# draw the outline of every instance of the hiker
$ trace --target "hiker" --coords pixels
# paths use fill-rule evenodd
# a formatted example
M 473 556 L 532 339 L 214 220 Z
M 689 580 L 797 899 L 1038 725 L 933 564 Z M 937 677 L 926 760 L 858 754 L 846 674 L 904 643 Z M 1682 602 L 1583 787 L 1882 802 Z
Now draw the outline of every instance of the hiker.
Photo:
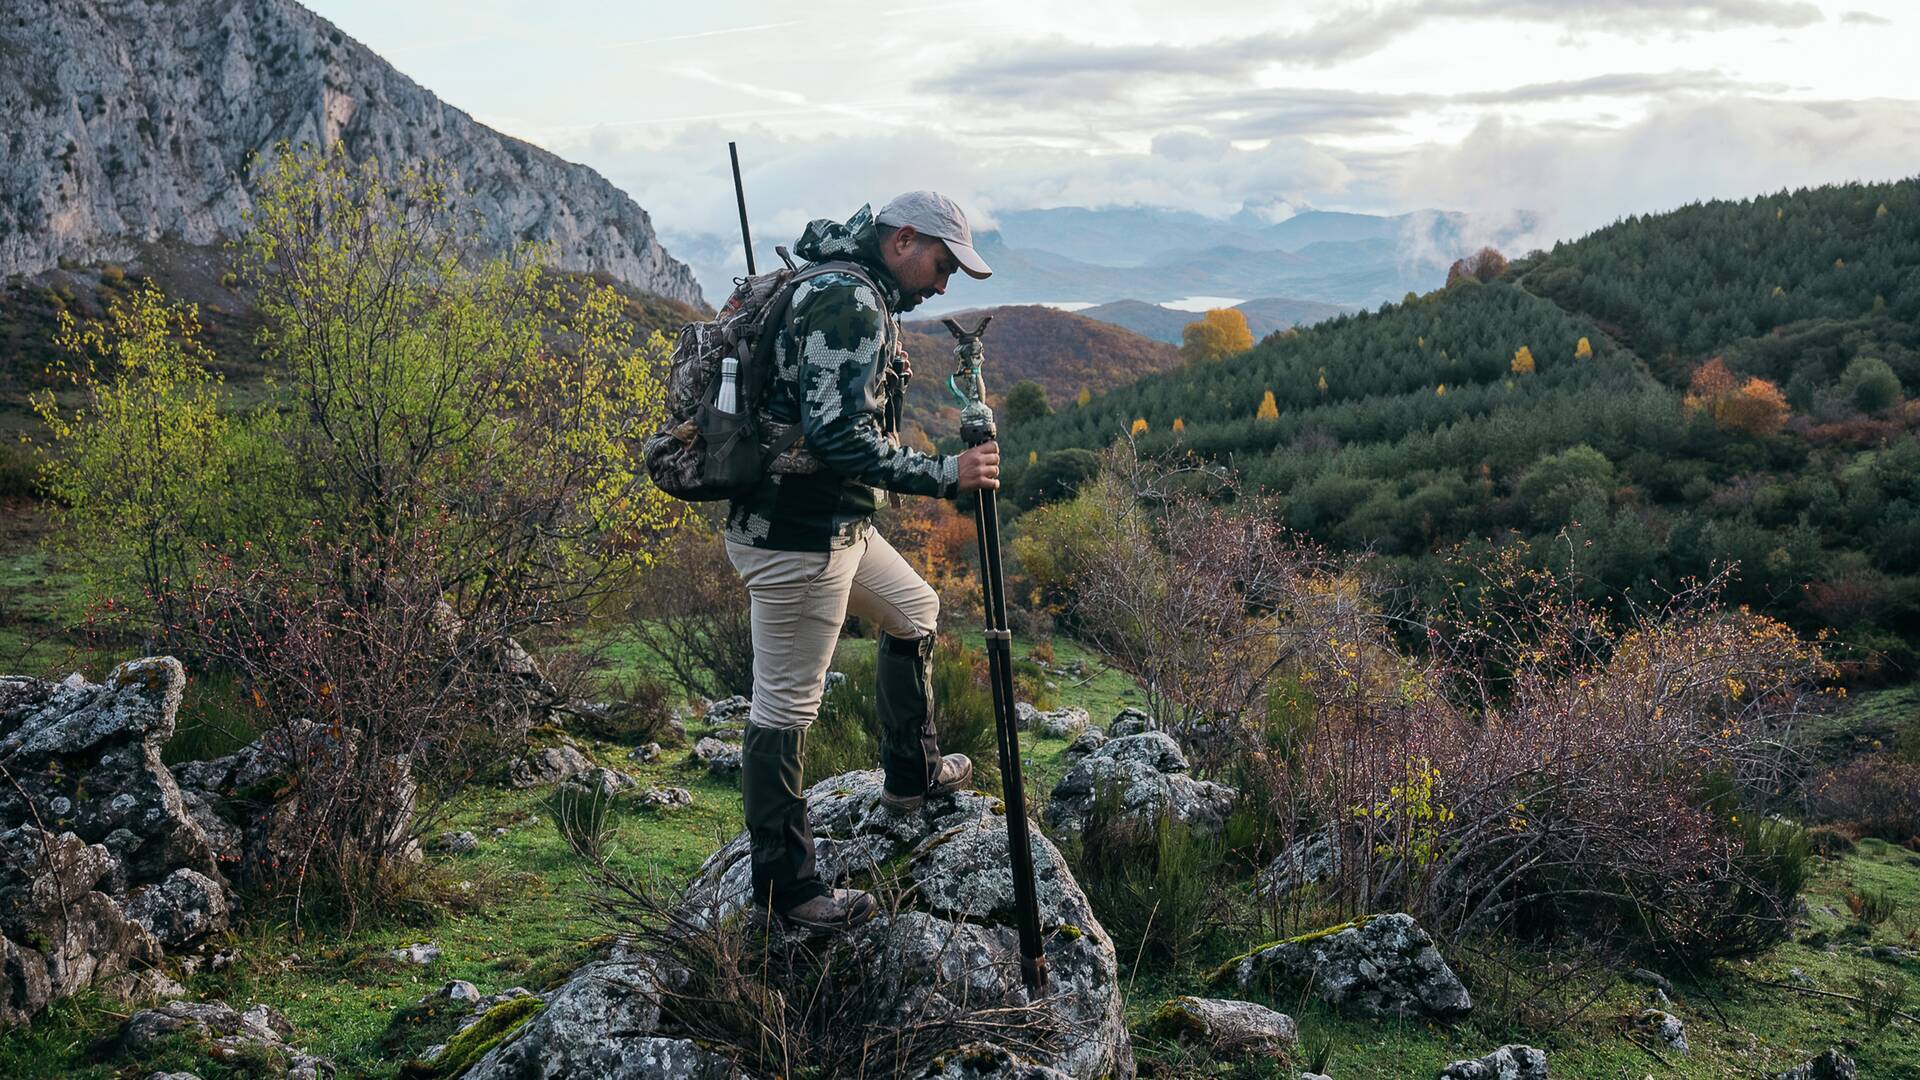
M 864 891 L 828 887 L 818 878 L 802 786 L 806 731 L 817 714 L 840 629 L 850 611 L 881 630 L 875 664 L 886 804 L 916 811 L 927 797 L 956 792 L 970 781 L 973 763 L 963 754 L 941 754 L 932 717 L 930 664 L 938 607 L 937 594 L 871 525 L 879 490 L 952 499 L 958 492 L 998 487 L 998 447 L 989 441 L 955 456 L 930 455 L 900 446 L 895 431 L 910 370 L 895 316 L 941 293 L 956 269 L 982 280 L 992 271 L 973 248 L 966 216 L 953 201 L 932 191 L 901 194 L 875 215 L 865 206 L 845 223 L 813 220 L 793 248 L 807 262 L 842 260 L 858 263 L 873 286 L 847 271 L 821 274 L 798 285 L 775 351 L 775 377 L 765 410 L 776 421 L 801 424 L 805 447 L 822 465 L 813 473 L 771 473 L 729 507 L 725 546 L 750 595 L 754 693 L 744 741 L 742 782 L 755 900 L 791 923 L 842 928 L 872 917 L 878 907 Z

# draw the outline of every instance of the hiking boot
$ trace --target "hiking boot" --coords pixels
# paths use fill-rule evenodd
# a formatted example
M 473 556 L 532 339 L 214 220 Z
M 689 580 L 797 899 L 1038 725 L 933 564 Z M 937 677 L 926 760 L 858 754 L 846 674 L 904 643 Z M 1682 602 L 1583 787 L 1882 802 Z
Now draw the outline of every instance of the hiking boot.
M 863 890 L 836 888 L 779 912 L 779 917 L 787 923 L 816 929 L 833 930 L 847 929 L 865 922 L 877 913 L 879 907 L 871 895 Z
M 935 778 L 921 794 L 901 795 L 883 787 L 881 801 L 890 807 L 904 811 L 918 811 L 924 805 L 926 797 L 950 794 L 965 788 L 972 779 L 973 769 L 972 763 L 966 755 L 955 753 L 946 755 L 941 759 Z

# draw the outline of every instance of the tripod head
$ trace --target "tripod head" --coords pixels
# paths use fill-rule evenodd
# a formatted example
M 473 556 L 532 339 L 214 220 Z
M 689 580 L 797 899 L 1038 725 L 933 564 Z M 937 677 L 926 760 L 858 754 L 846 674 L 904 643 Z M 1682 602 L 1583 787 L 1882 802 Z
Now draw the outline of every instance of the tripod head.
M 957 341 L 954 351 L 956 370 L 946 381 L 961 406 L 961 436 L 964 443 L 971 447 L 997 438 L 997 430 L 992 411 L 987 404 L 982 369 L 984 350 L 980 340 L 992 319 L 989 314 L 971 331 L 963 329 L 954 319 L 948 318 L 941 320 Z

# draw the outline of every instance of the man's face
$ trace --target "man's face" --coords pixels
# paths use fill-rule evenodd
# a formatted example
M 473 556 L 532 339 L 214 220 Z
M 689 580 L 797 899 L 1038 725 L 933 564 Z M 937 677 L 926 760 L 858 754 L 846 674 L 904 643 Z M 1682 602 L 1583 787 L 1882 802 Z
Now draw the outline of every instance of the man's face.
M 950 276 L 960 269 L 959 262 L 943 241 L 917 232 L 910 227 L 903 227 L 889 237 L 883 245 L 883 257 L 889 270 L 899 283 L 904 299 L 910 302 L 907 306 L 914 306 L 944 292 Z

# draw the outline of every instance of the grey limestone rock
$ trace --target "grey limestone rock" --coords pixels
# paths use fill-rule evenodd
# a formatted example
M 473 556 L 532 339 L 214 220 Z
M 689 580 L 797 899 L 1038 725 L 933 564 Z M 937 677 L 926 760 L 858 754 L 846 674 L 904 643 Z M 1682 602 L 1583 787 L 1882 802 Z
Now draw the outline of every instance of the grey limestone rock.
M 1107 733 L 1110 737 L 1117 738 L 1157 730 L 1158 725 L 1151 713 L 1135 707 L 1123 707 L 1108 723 Z
M 1079 759 L 1054 787 L 1045 814 L 1047 825 L 1073 835 L 1084 829 L 1101 801 L 1111 798 L 1118 822 L 1149 829 L 1166 813 L 1176 822 L 1202 832 L 1213 833 L 1223 826 L 1239 797 L 1233 788 L 1187 776 L 1188 762 L 1171 736 L 1161 730 L 1114 738 Z
M 1078 706 L 1068 706 L 1044 712 L 1027 702 L 1017 702 L 1016 715 L 1020 728 L 1034 732 L 1039 736 L 1051 738 L 1075 738 L 1090 728 L 1090 717 L 1086 710 Z
M 1180 996 L 1170 1000 L 1159 1008 L 1149 1022 L 1149 1030 L 1158 1035 L 1205 1046 L 1217 1057 L 1232 1060 L 1283 1057 L 1298 1043 L 1298 1026 L 1291 1017 L 1255 1003 L 1235 1000 Z
M 726 742 L 710 736 L 701 738 L 694 746 L 685 762 L 688 767 L 705 769 L 709 776 L 717 780 L 730 781 L 738 776 L 742 766 L 742 752 L 739 744 Z
M 640 804 L 662 811 L 676 809 L 692 805 L 694 798 L 693 793 L 686 788 L 663 786 L 644 792 L 639 798 Z
M 1004 806 L 997 799 L 972 791 L 929 800 L 919 811 L 901 812 L 881 802 L 882 774 L 877 769 L 821 779 L 807 793 L 819 874 L 830 883 L 870 883 L 884 869 L 902 891 L 902 907 L 851 932 L 847 945 L 868 960 L 868 969 L 891 974 L 878 989 L 880 1013 L 925 1019 L 938 1011 L 994 1008 L 1023 1002 Z M 1051 1054 L 1028 1054 L 1031 1063 L 1081 1078 L 1131 1075 L 1133 1062 L 1113 946 L 1059 852 L 1036 828 L 1033 833 L 1036 891 L 1052 983 L 1033 1024 L 1057 1037 Z M 750 902 L 748 839 L 742 833 L 708 859 L 684 893 L 684 911 L 691 924 L 706 926 L 741 915 Z
M 707 709 L 704 721 L 716 728 L 743 729 L 749 719 L 751 708 L 751 700 L 744 696 L 736 695 L 713 702 Z
M 1774 1080 L 1858 1080 L 1859 1072 L 1855 1061 L 1836 1049 L 1829 1049 L 1820 1055 L 1784 1072 L 1777 1074 Z
M 182 867 L 160 883 L 145 887 L 126 904 L 127 915 L 153 933 L 165 948 L 173 949 L 227 928 L 230 914 L 226 893 L 219 883 L 194 870 Z
M 526 788 L 560 783 L 594 768 L 594 763 L 573 745 L 562 745 L 532 751 L 514 764 L 510 771 L 510 783 L 517 788 Z
M 651 763 L 662 757 L 663 749 L 659 742 L 649 742 L 631 750 L 628 755 L 629 760 L 641 764 Z
M 1450 1064 L 1440 1073 L 1439 1080 L 1548 1080 L 1548 1060 L 1544 1051 L 1522 1045 L 1505 1045 L 1478 1059 L 1456 1061 Z
M 621 793 L 629 791 L 639 786 L 639 782 L 630 775 L 605 767 L 595 766 L 567 778 L 567 784 L 591 791 L 603 798 L 610 798 Z
M 1650 1032 L 1663 1045 L 1674 1052 L 1684 1056 L 1691 1051 L 1683 1020 L 1671 1014 L 1657 1009 L 1647 1009 L 1640 1013 L 1638 1019 L 1640 1026 Z
M 0 967 L 0 1028 L 25 1022 L 51 1002 L 92 986 L 112 996 L 131 998 L 149 987 L 141 978 L 161 957 L 161 946 L 151 932 L 128 917 L 116 899 L 97 889 L 111 874 L 116 862 L 103 845 L 88 845 L 71 831 L 53 837 L 32 826 L 20 826 L 0 835 Z
M 1000 1046 L 989 1043 L 977 1042 L 964 1045 L 937 1058 L 918 1080 L 1070 1080 L 1069 1074 L 1048 1066 L 1037 1064 Z
M 591 962 L 576 971 L 563 985 L 543 996 L 546 1004 L 512 1038 L 491 1050 L 466 1075 L 466 1080 L 499 1080 L 599 1076 L 670 1077 L 676 1080 L 717 1080 L 741 1075 L 729 1059 L 683 1040 L 657 1035 L 660 1017 L 657 976 L 651 961 L 624 956 Z
M 290 1063 L 285 1075 L 290 1080 L 326 1080 L 336 1075 L 335 1067 L 327 1059 L 303 1053 L 289 1044 L 295 1030 L 282 1014 L 268 1005 L 254 1004 L 242 1013 L 221 1001 L 197 1002 L 178 1000 L 137 1012 L 123 1024 L 119 1035 L 122 1046 L 137 1055 L 153 1050 L 160 1040 L 183 1033 L 205 1041 L 219 1057 L 226 1058 L 268 1051 L 284 1056 Z
M 479 849 L 479 841 L 477 836 L 468 830 L 442 832 L 436 837 L 431 846 L 438 853 L 457 855 L 469 854 Z
M 1331 879 L 1339 873 L 1342 855 L 1337 832 L 1329 827 L 1294 842 L 1258 875 L 1255 886 L 1258 895 L 1270 898 L 1283 898 L 1299 888 Z
M 698 306 L 703 298 L 690 270 L 662 249 L 648 213 L 596 171 L 489 128 L 434 96 L 322 17 L 290 0 L 190 5 L 130 0 L 105 5 L 49 0 L 13 0 L 0 33 L 0 115 L 8 116 L 11 141 L 0 176 L 0 274 L 39 272 L 61 261 L 127 260 L 153 242 L 213 247 L 240 234 L 253 203 L 252 156 L 282 144 L 343 149 L 356 161 L 374 156 L 388 176 L 421 159 L 439 159 L 457 172 L 456 207 L 476 216 L 480 243 L 499 253 L 524 240 L 545 244 L 560 269 L 607 274 L 630 286 Z
M 1096 728 L 1091 728 L 1077 737 L 1063 752 L 1063 760 L 1070 767 L 1106 744 L 1110 737 L 1104 732 Z
M 1230 982 L 1244 989 L 1261 979 L 1311 987 L 1312 991 L 1331 1005 L 1349 1008 L 1368 1016 L 1387 1018 L 1451 1018 L 1466 1015 L 1473 1005 L 1467 990 L 1436 949 L 1430 937 L 1405 912 L 1364 917 L 1342 926 L 1269 945 L 1224 964 L 1211 975 L 1215 982 Z

